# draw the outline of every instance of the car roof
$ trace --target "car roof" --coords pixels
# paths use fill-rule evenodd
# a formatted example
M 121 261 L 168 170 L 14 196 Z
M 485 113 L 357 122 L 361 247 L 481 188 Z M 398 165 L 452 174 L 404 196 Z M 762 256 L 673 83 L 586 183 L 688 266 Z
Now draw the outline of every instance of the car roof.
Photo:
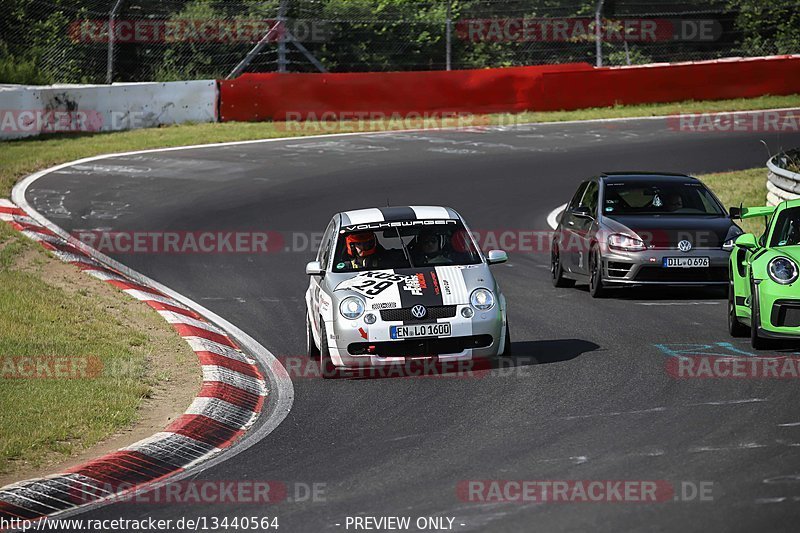
M 685 183 L 689 182 L 696 183 L 700 181 L 696 178 L 685 174 L 658 172 L 629 171 L 625 172 L 605 172 L 599 175 L 599 179 L 606 183 L 615 183 L 636 181 L 639 182 L 664 182 Z
M 461 219 L 460 215 L 452 208 L 439 206 L 389 206 L 346 211 L 338 214 L 341 218 L 341 225 L 346 226 L 379 222 L 396 222 L 412 220 L 445 219 Z

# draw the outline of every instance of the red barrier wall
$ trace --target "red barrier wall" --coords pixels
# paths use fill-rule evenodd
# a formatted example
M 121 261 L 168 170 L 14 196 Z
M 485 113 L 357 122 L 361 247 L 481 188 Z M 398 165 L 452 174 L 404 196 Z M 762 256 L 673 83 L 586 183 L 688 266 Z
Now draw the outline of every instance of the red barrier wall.
M 577 71 L 543 75 L 540 80 L 540 97 L 536 103 L 536 110 L 578 109 L 592 107 L 603 107 L 618 104 L 660 103 L 693 100 L 712 100 L 753 97 L 765 95 L 783 95 L 800 93 L 800 55 L 779 57 L 702 62 L 682 64 L 616 68 L 602 68 L 581 72 Z
M 363 112 L 391 114 L 468 112 L 473 113 L 489 113 L 529 110 L 540 77 L 546 72 L 591 70 L 591 66 L 585 63 L 475 70 L 374 73 L 304 74 L 245 74 L 233 80 L 220 81 L 220 121 L 283 120 L 311 115 L 318 118 L 327 112 L 342 114 Z
M 326 112 L 341 117 L 356 113 L 408 114 L 413 113 L 484 113 L 574 109 L 626 104 L 722 99 L 800 93 L 800 56 L 775 57 L 619 68 L 594 68 L 586 63 L 476 70 L 416 72 L 317 74 L 246 74 L 234 80 L 220 81 L 220 121 L 247 121 L 322 118 Z

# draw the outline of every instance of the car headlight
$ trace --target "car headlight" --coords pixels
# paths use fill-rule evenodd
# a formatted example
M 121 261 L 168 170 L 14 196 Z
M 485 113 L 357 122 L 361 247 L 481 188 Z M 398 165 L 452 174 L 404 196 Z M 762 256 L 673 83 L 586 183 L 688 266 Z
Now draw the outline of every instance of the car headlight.
M 798 267 L 794 261 L 786 257 L 779 256 L 771 260 L 768 264 L 768 273 L 771 279 L 777 283 L 784 285 L 790 284 L 797 280 L 798 276 Z
M 722 251 L 732 251 L 734 247 L 735 240 L 744 233 L 741 230 L 734 226 L 728 233 L 729 238 L 725 240 L 722 246 Z
M 363 314 L 365 309 L 364 302 L 359 298 L 355 296 L 349 296 L 341 301 L 340 306 L 339 306 L 341 315 L 347 319 L 354 320 L 358 318 Z
M 470 297 L 470 302 L 472 306 L 479 310 L 483 311 L 491 309 L 494 305 L 494 298 L 493 293 L 489 290 L 484 288 L 480 288 L 473 291 Z
M 642 240 L 623 234 L 613 234 L 608 237 L 608 246 L 612 249 L 630 252 L 631 251 L 646 251 L 646 245 Z

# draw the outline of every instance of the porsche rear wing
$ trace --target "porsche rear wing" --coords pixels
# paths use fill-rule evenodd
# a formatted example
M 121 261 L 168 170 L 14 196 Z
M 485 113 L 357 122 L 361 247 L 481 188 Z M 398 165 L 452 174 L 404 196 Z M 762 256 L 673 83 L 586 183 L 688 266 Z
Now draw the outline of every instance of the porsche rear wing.
M 729 212 L 732 219 L 742 219 L 758 217 L 768 217 L 774 213 L 776 206 L 752 207 L 740 207 L 730 207 Z

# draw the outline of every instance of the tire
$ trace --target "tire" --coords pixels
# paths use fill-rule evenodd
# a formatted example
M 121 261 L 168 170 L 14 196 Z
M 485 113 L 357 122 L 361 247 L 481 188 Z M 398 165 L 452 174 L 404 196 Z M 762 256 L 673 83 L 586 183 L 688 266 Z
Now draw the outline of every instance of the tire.
M 324 379 L 333 379 L 338 377 L 338 371 L 331 359 L 327 339 L 327 333 L 325 327 L 324 321 L 320 320 L 320 339 L 319 356 L 320 370 L 321 374 Z
M 728 327 L 729 333 L 732 337 L 739 338 L 746 337 L 748 333 L 748 327 L 740 322 L 736 314 L 734 302 L 735 300 L 735 292 L 733 288 L 733 284 L 731 284 L 728 294 Z
M 602 277 L 601 258 L 598 250 L 595 247 L 590 254 L 590 265 L 589 288 L 590 295 L 594 298 L 602 298 L 607 294 L 607 290 L 603 284 Z
M 504 347 L 503 352 L 498 354 L 498 356 L 503 357 L 507 357 L 512 355 L 512 344 L 509 325 L 508 326 L 508 322 L 505 329 L 505 343 Z
M 317 359 L 320 355 L 320 351 L 314 340 L 313 336 L 311 323 L 307 313 L 306 320 L 307 318 L 307 356 L 311 359 Z
M 553 244 L 551 251 L 551 270 L 553 286 L 559 288 L 567 288 L 575 286 L 575 280 L 565 278 L 563 274 L 564 273 L 560 258 L 560 254 L 557 245 Z
M 760 323 L 760 314 L 758 310 L 758 304 L 754 285 L 752 286 L 750 302 L 751 308 L 751 326 L 750 330 L 751 338 L 751 345 L 754 350 L 762 350 L 768 348 L 770 343 L 767 339 L 759 336 L 758 331 L 758 326 Z

